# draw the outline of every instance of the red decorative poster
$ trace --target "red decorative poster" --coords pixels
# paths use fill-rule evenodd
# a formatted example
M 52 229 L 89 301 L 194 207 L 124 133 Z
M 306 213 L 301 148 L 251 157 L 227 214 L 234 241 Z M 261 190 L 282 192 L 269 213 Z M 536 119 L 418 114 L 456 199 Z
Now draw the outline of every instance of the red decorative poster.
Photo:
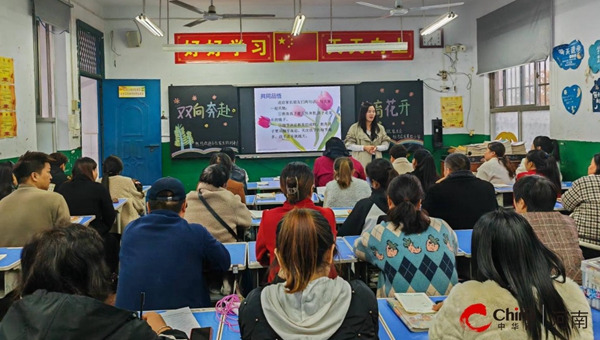
M 238 44 L 243 43 L 247 44 L 247 50 L 245 53 L 235 52 L 179 52 L 175 53 L 175 61 L 177 64 L 218 62 L 273 62 L 273 43 L 272 41 L 273 33 L 243 33 L 241 42 L 239 33 L 189 33 L 175 34 L 175 44 Z
M 176 64 L 222 62 L 315 62 L 334 61 L 387 61 L 414 60 L 414 31 L 404 31 L 401 37 L 400 31 L 349 31 L 333 32 L 332 39 L 330 31 L 324 32 L 307 32 L 295 37 L 287 32 L 260 32 L 244 33 L 241 42 L 239 33 L 187 33 L 175 34 L 175 44 L 225 44 L 246 43 L 248 47 L 246 53 L 222 52 L 181 52 L 175 53 L 175 60 Z M 401 42 L 402 40 L 408 43 L 408 51 L 358 52 L 343 52 L 327 53 L 326 45 L 330 43 L 336 44 L 347 43 L 370 43 Z
M 414 31 L 404 31 L 402 38 L 399 31 L 342 31 L 338 32 L 319 32 L 319 61 L 381 61 L 414 60 Z M 377 43 L 401 42 L 403 41 L 408 43 L 408 51 L 358 52 L 341 52 L 327 53 L 326 48 L 326 44 L 346 44 Z
M 317 48 L 318 32 L 307 32 L 303 33 L 298 36 L 292 36 L 289 32 L 281 33 L 273 33 L 274 37 L 274 49 L 275 55 L 274 62 L 285 61 L 309 61 L 318 62 L 318 50 Z

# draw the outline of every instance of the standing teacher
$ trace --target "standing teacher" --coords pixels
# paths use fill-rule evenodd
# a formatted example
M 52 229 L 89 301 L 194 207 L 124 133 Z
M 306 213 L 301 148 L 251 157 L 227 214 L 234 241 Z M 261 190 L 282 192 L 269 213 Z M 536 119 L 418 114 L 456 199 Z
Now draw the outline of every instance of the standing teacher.
M 354 124 L 350 127 L 346 136 L 345 143 L 346 147 L 352 151 L 352 157 L 358 160 L 365 168 L 374 158 L 382 158 L 382 152 L 388 150 L 391 139 L 386 133 L 385 128 L 377 122 L 377 117 L 374 105 L 368 102 L 366 102 L 361 105 L 358 122 Z

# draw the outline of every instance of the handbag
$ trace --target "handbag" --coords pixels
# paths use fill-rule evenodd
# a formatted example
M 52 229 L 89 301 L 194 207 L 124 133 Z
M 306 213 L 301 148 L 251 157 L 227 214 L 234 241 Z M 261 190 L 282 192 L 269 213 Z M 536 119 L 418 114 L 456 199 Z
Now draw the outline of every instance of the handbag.
M 218 215 L 208 203 L 205 198 L 204 198 L 200 192 L 198 192 L 198 196 L 201 202 L 205 205 L 207 209 L 218 222 L 237 240 L 235 241 L 243 241 L 243 236 L 241 237 Z

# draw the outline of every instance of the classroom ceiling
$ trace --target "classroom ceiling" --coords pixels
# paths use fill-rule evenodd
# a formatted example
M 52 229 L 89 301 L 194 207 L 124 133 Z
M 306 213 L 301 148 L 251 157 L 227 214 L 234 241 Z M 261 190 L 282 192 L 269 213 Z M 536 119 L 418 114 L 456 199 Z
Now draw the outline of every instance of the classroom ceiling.
M 269 6 L 282 6 L 286 5 L 293 6 L 293 0 L 243 0 L 242 5 L 243 8 L 250 8 L 254 6 L 264 7 Z M 108 6 L 112 7 L 138 5 L 142 5 L 142 0 L 96 0 L 95 2 L 101 6 Z M 423 2 L 427 5 L 447 4 L 449 0 L 404 0 L 404 6 L 409 7 L 423 6 Z M 329 0 L 302 0 L 302 6 L 324 6 L 329 5 Z M 237 6 L 240 0 L 213 0 L 214 5 L 218 7 L 220 5 L 227 6 Z M 375 4 L 388 7 L 394 7 L 395 0 L 362 0 Z M 189 4 L 194 5 L 200 8 L 208 7 L 210 0 L 186 0 Z M 350 6 L 348 5 L 363 7 L 355 4 L 356 1 L 350 0 L 333 0 L 334 6 Z M 160 0 L 146 0 L 147 6 L 157 6 Z M 163 5 L 169 0 L 162 0 Z M 453 0 L 453 2 L 458 2 L 459 0 Z M 465 0 L 459 1 L 468 2 Z

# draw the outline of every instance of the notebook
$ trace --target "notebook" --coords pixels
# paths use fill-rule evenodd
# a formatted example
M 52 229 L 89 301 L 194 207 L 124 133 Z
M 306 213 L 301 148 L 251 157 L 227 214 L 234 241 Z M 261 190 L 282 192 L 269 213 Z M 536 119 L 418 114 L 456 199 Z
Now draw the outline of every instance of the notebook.
M 262 215 L 263 211 L 251 210 L 249 210 L 251 214 L 253 219 L 261 219 L 262 217 Z
M 424 293 L 395 293 L 394 295 L 397 301 L 399 301 L 402 306 L 407 312 L 412 313 L 435 313 L 432 308 L 436 304 Z
M 185 333 L 190 337 L 191 335 L 191 330 L 195 328 L 200 328 L 199 323 L 193 315 L 189 307 L 185 307 L 180 309 L 172 310 L 165 312 L 161 314 L 166 324 L 174 329 L 180 330 Z
M 389 305 L 395 313 L 411 332 L 427 332 L 432 325 L 434 318 L 434 314 L 416 313 L 408 313 L 397 300 L 392 298 L 388 298 L 387 301 Z
M 342 209 L 332 209 L 336 218 L 347 217 L 348 217 L 351 211 L 352 210 Z
M 276 193 L 260 193 L 256 195 L 257 200 L 258 199 L 274 199 L 276 197 Z
M 7 255 L 5 254 L 0 254 L 0 260 L 4 259 Z

